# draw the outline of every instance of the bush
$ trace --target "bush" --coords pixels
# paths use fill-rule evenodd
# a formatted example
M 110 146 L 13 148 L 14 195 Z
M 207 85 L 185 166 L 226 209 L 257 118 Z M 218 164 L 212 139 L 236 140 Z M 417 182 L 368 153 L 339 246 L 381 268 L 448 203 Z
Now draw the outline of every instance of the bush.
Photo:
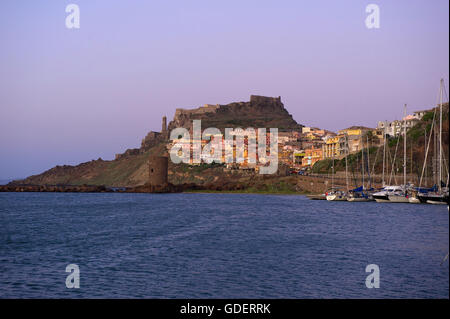
M 326 159 L 318 161 L 317 161 L 312 168 L 312 172 L 315 173 L 326 173 L 330 171 L 332 166 L 333 160 L 331 159 Z M 336 164 L 339 161 L 335 161 L 335 166 Z

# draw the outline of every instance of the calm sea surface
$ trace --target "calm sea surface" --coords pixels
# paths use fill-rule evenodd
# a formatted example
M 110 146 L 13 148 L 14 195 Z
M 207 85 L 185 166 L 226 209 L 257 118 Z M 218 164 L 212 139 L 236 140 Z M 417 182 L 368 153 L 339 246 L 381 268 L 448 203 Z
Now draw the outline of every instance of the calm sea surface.
M 440 264 L 449 249 L 449 214 L 446 206 L 313 201 L 301 196 L 285 196 L 230 194 L 83 194 L 46 193 L 0 193 L 0 298 L 100 298 L 331 298 L 449 298 L 449 261 Z M 365 269 L 368 264 L 377 264 L 380 269 L 380 289 L 368 289 L 365 285 L 366 274 Z M 80 289 L 67 289 L 65 267 L 73 263 L 80 267 Z

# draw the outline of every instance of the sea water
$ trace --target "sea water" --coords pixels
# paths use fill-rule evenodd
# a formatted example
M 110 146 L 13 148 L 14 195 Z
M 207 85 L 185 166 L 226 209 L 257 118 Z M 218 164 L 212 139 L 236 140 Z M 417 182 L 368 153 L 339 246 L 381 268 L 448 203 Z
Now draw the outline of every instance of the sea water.
M 294 195 L 207 194 L 43 193 L 0 193 L 0 298 L 449 298 L 449 262 L 443 260 L 449 249 L 449 215 L 447 206 L 365 202 L 360 203 L 316 201 Z M 379 269 L 379 288 L 368 288 L 366 266 L 376 264 Z M 79 288 L 67 288 L 66 279 L 72 274 L 65 271 L 70 263 L 79 267 Z

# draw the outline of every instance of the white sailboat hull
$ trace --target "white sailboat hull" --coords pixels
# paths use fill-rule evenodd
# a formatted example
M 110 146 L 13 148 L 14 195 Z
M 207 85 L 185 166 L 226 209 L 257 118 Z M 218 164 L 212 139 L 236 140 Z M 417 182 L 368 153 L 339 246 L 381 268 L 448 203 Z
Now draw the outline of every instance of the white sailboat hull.
M 342 195 L 339 195 L 334 194 L 330 195 L 326 195 L 328 196 L 326 197 L 328 201 L 345 201 L 347 200 L 346 196 Z
M 375 198 L 375 201 L 379 203 L 387 203 L 391 201 L 389 200 L 379 198 Z
M 409 203 L 409 201 L 408 197 L 401 195 L 389 195 L 389 200 L 390 202 L 399 203 Z
M 427 200 L 428 205 L 429 204 L 440 205 L 449 205 L 445 202 L 439 201 Z
M 364 198 L 364 197 L 359 198 L 351 197 L 347 199 L 347 201 L 352 202 L 365 202 L 372 201 L 368 198 Z
M 421 203 L 419 199 L 415 197 L 409 197 L 409 203 L 415 204 L 419 204 Z

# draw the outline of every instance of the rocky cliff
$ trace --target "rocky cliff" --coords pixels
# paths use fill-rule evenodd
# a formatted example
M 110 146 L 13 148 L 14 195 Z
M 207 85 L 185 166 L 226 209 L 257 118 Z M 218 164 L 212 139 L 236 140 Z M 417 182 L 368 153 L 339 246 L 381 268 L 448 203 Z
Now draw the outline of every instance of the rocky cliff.
M 296 122 L 285 108 L 281 101 L 281 97 L 268 97 L 252 95 L 249 102 L 236 102 L 225 105 L 206 105 L 196 109 L 184 110 L 186 109 L 177 109 L 173 120 L 169 124 L 169 131 L 177 127 L 191 128 L 193 120 L 202 120 L 202 128 L 215 127 L 220 129 L 240 127 L 244 129 L 248 127 L 259 128 L 277 128 L 281 131 L 295 130 L 299 130 L 303 127 Z

